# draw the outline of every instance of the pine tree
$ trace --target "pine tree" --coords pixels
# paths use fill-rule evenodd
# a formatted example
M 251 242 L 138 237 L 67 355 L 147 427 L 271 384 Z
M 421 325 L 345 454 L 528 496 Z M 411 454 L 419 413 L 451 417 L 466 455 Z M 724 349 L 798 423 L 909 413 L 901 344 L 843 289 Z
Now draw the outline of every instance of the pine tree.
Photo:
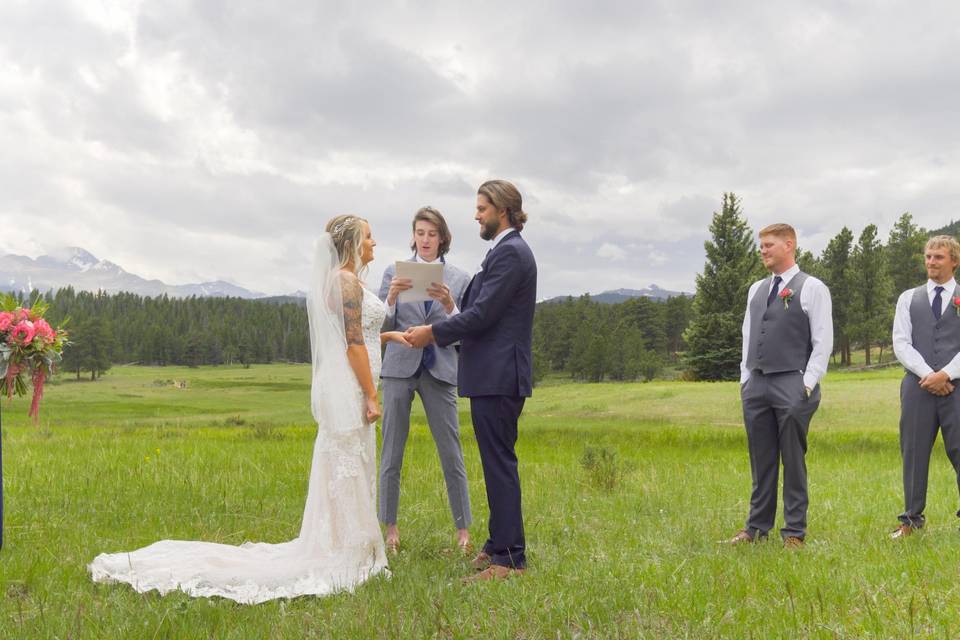
M 852 261 L 858 284 L 853 289 L 851 317 L 852 323 L 851 336 L 856 339 L 865 350 L 865 364 L 871 364 L 871 347 L 875 344 L 884 344 L 884 337 L 889 337 L 894 308 L 890 303 L 892 284 L 887 272 L 883 247 L 879 240 L 876 225 L 871 224 L 864 228 L 853 251 Z
M 895 305 L 896 299 L 901 292 L 919 285 L 927 280 L 923 254 L 927 236 L 925 232 L 914 224 L 910 213 L 904 213 L 891 230 L 885 251 L 887 272 L 892 283 L 890 304 Z
M 739 199 L 732 193 L 724 193 L 721 212 L 714 213 L 710 229 L 712 240 L 705 242 L 706 258 L 703 273 L 696 277 L 696 293 L 693 305 L 693 320 L 684 335 L 688 347 L 685 360 L 696 378 L 704 380 L 719 380 L 738 378 L 742 342 L 741 329 L 749 285 L 763 273 L 752 231 L 741 214 Z
M 841 366 L 849 366 L 851 355 L 850 333 L 851 325 L 851 307 L 856 283 L 854 277 L 852 258 L 853 235 L 850 229 L 844 226 L 837 235 L 830 240 L 821 257 L 816 275 L 827 285 L 831 293 L 833 316 L 834 338 L 834 349 L 839 352 Z

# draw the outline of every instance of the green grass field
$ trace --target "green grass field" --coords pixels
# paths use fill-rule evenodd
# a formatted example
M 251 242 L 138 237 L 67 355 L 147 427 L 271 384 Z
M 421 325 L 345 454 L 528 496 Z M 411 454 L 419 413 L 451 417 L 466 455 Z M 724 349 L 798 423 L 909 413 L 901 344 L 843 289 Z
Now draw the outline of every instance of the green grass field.
M 564 637 L 828 638 L 954 637 L 960 634 L 960 542 L 957 481 L 939 443 L 934 453 L 925 532 L 894 544 L 887 536 L 902 506 L 897 428 L 899 369 L 831 375 L 825 380 L 822 405 L 812 424 L 808 457 L 811 501 L 807 548 L 788 553 L 775 540 L 744 549 L 718 544 L 739 529 L 746 515 L 751 480 L 735 383 L 545 384 L 526 405 L 519 443 L 530 570 L 523 578 L 496 584 L 462 585 L 459 578 L 469 573 L 464 559 L 451 552 L 454 536 L 438 461 L 421 412 L 417 413 L 405 463 L 400 518 L 404 551 L 391 561 L 392 578 L 372 580 L 352 594 L 243 606 L 227 601 L 136 593 L 126 586 L 92 584 L 84 567 L 98 552 L 132 549 L 165 537 L 229 542 L 287 540 L 298 534 L 314 432 L 309 410 L 309 367 L 275 365 L 250 368 L 116 368 L 97 383 L 61 381 L 49 387 L 39 429 L 26 420 L 27 398 L 3 407 L 3 427 L 7 517 L 5 547 L 0 554 L 0 638 L 398 638 L 445 637 L 540 638 Z M 465 403 L 460 414 L 475 517 L 473 537 L 482 542 L 486 526 L 486 508 L 479 459 Z M 613 451 L 622 474 L 611 490 L 598 483 L 605 474 L 588 471 L 580 462 L 587 446 Z

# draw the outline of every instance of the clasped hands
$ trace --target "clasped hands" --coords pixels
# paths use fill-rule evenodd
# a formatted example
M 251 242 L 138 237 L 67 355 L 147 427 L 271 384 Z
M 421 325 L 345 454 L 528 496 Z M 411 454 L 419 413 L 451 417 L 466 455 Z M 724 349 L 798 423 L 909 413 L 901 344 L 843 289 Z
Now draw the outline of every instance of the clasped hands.
M 921 379 L 919 383 L 923 389 L 937 396 L 946 396 L 953 392 L 955 387 L 951 382 L 948 374 L 942 370 L 928 374 Z
M 411 347 L 422 348 L 434 342 L 432 326 L 427 325 L 409 327 L 404 334 L 404 336 Z

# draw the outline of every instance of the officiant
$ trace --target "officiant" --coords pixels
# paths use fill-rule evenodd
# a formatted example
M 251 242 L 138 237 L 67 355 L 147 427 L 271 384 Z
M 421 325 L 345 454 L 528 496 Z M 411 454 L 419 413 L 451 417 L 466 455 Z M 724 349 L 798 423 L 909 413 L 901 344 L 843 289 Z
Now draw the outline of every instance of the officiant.
M 470 500 L 460 437 L 457 404 L 458 353 L 453 346 L 441 347 L 430 345 L 422 349 L 405 347 L 397 343 L 388 343 L 381 372 L 383 401 L 382 438 L 378 515 L 386 530 L 385 541 L 389 552 L 398 553 L 400 546 L 397 518 L 400 495 L 400 478 L 405 446 L 409 432 L 411 407 L 416 393 L 420 396 L 442 468 L 454 525 L 457 530 L 457 545 L 464 553 L 470 550 L 468 527 L 471 522 Z M 469 274 L 444 260 L 453 240 L 447 224 L 440 211 L 428 206 L 417 210 L 412 222 L 411 262 L 442 264 L 443 280 L 427 288 L 431 300 L 403 302 L 401 293 L 412 287 L 411 279 L 396 276 L 396 266 L 390 264 L 385 271 L 378 296 L 388 305 L 383 330 L 405 331 L 408 327 L 435 323 L 460 312 L 458 306 L 470 279 Z

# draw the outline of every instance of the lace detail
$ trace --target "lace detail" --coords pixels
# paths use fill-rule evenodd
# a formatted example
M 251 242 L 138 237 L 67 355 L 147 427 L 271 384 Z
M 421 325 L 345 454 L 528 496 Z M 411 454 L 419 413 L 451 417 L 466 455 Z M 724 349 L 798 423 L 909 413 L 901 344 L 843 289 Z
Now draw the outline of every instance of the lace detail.
M 238 546 L 204 542 L 164 540 L 133 552 L 98 555 L 88 567 L 95 582 L 125 582 L 139 592 L 156 590 L 163 594 L 177 589 L 195 597 L 219 596 L 249 605 L 275 599 L 350 591 L 371 577 L 383 573 L 389 575 L 382 536 L 376 516 L 376 506 L 375 429 L 369 426 L 316 438 L 300 536 L 288 542 L 277 544 L 247 542 Z M 362 308 L 362 328 L 374 381 L 378 380 L 381 366 L 380 331 L 385 314 L 384 304 L 371 292 L 364 289 Z M 346 386 L 357 390 L 357 384 Z
M 379 380 L 382 363 L 380 333 L 386 314 L 385 304 L 372 292 L 364 287 L 363 293 L 362 312 L 362 326 L 365 345 L 367 349 L 374 382 Z

